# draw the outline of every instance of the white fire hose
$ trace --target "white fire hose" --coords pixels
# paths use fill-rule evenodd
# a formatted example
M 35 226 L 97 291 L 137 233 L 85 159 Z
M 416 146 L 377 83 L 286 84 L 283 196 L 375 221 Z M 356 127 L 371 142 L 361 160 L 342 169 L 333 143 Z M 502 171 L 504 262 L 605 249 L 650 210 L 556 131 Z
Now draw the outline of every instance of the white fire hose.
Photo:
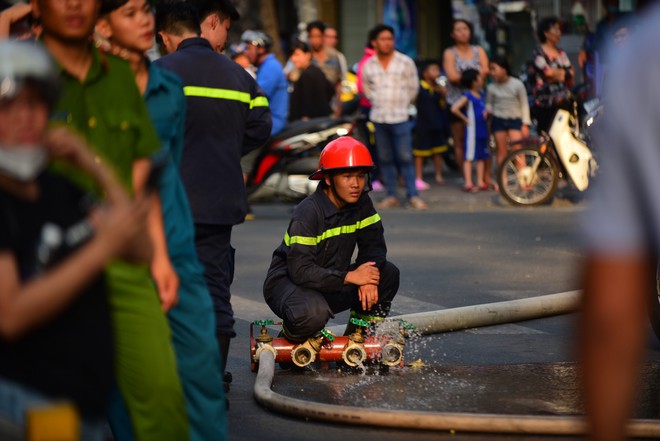
M 349 424 L 408 429 L 451 431 L 559 435 L 584 435 L 587 429 L 584 419 L 576 416 L 535 416 L 393 410 L 333 405 L 300 400 L 278 394 L 271 389 L 275 366 L 275 357 L 273 352 L 265 350 L 259 353 L 259 368 L 254 387 L 254 396 L 259 403 L 270 410 L 296 417 Z M 427 334 L 513 322 L 573 312 L 578 310 L 580 290 L 563 293 L 516 300 L 399 316 L 392 319 L 402 319 L 414 325 L 420 333 Z M 647 438 L 660 438 L 660 420 L 630 420 L 627 434 L 632 437 Z

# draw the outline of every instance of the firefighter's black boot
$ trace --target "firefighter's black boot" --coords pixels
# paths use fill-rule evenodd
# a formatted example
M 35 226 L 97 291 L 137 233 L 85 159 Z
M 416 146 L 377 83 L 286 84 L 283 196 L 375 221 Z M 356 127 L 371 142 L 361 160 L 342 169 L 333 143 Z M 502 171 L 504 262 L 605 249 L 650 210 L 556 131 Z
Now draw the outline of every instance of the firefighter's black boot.
M 231 336 L 224 334 L 216 334 L 220 354 L 221 358 L 221 370 L 223 377 L 223 381 L 224 389 L 225 393 L 228 393 L 230 389 L 230 385 L 233 379 L 231 372 L 226 372 L 227 359 L 229 351 Z

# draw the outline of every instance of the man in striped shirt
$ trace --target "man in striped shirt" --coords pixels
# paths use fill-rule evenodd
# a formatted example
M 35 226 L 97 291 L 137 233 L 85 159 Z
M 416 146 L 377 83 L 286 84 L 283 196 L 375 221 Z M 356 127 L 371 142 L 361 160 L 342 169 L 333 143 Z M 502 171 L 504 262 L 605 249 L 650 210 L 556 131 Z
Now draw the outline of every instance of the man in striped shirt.
M 402 205 L 397 196 L 397 185 L 396 164 L 399 165 L 406 187 L 408 206 L 415 209 L 428 209 L 427 205 L 419 196 L 415 184 L 415 173 L 412 149 L 412 129 L 408 112 L 418 93 L 418 74 L 413 59 L 395 50 L 393 28 L 387 25 L 379 24 L 370 31 L 369 38 L 376 52 L 364 65 L 362 72 L 363 84 L 367 99 L 372 103 L 370 118 L 376 127 L 376 139 L 382 176 L 387 192 L 386 198 L 381 201 L 378 207 L 384 209 Z

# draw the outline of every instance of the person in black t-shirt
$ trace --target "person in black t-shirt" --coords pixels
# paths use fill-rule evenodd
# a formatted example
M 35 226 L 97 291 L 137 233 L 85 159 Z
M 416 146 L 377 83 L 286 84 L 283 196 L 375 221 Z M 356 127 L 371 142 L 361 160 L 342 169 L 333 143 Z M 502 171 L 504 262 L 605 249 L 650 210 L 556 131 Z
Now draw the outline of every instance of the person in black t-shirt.
M 1 42 L 0 47 L 0 155 L 0 299 L 0 417 L 19 425 L 24 424 L 26 409 L 56 401 L 66 401 L 73 404 L 83 419 L 81 439 L 103 439 L 103 420 L 113 376 L 111 326 L 102 272 L 109 259 L 119 256 L 148 261 L 149 243 L 141 243 L 149 204 L 147 196 L 131 202 L 110 172 L 95 160 L 80 138 L 64 128 L 47 129 L 49 114 L 57 94 L 56 74 L 50 58 L 39 47 L 29 43 Z M 97 179 L 108 200 L 107 208 L 99 209 L 91 198 L 63 177 L 44 170 L 50 158 L 67 161 L 87 172 Z
M 321 70 L 316 66 L 312 64 L 312 54 L 309 47 L 306 43 L 300 41 L 295 44 L 293 52 L 291 56 L 291 61 L 300 72 L 299 78 L 293 85 L 293 90 L 290 96 L 289 121 L 304 120 L 317 117 L 325 117 L 332 115 L 332 109 L 330 104 L 335 92 L 334 87 L 327 79 Z

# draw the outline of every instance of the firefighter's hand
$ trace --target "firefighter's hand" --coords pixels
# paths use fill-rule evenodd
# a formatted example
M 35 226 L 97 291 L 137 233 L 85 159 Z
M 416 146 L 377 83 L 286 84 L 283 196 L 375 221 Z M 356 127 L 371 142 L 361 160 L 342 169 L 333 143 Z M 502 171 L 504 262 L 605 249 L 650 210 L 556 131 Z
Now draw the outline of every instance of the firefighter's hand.
M 379 269 L 375 266 L 376 262 L 366 262 L 354 270 L 348 272 L 345 278 L 345 284 L 353 284 L 359 286 L 370 284 L 378 285 L 380 278 Z
M 371 284 L 366 284 L 368 285 L 363 285 L 358 288 L 358 296 L 361 302 L 362 309 L 365 311 L 369 311 L 377 304 L 378 300 L 378 289 L 377 285 Z

